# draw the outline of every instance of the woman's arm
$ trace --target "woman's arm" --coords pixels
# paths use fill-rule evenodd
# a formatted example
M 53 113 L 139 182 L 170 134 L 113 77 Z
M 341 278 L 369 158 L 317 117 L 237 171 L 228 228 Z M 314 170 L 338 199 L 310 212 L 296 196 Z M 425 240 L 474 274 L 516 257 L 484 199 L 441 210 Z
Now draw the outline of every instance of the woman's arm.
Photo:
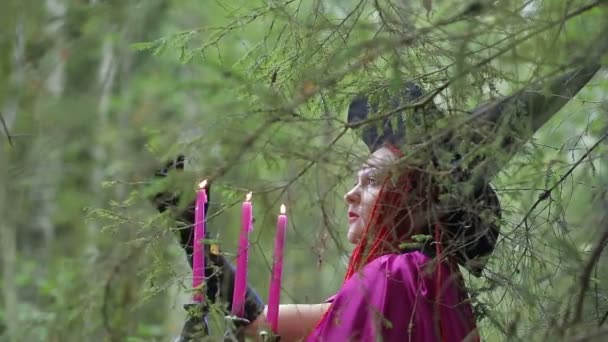
M 285 304 L 279 306 L 279 312 L 278 333 L 281 338 L 281 342 L 298 341 L 302 340 L 307 337 L 328 309 L 331 303 L 324 303 L 322 304 Z M 269 330 L 269 324 L 266 317 L 267 306 L 254 322 L 247 327 L 246 335 L 253 336 L 257 336 L 261 330 Z

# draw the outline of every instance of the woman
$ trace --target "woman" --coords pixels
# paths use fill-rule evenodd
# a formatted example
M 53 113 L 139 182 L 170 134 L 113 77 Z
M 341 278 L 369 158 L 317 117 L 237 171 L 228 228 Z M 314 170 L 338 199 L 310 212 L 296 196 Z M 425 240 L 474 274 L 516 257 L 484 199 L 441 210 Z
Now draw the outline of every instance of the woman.
M 357 184 L 345 196 L 349 217 L 348 240 L 356 245 L 350 260 L 343 286 L 327 303 L 308 305 L 290 304 L 280 306 L 278 333 L 283 341 L 305 340 L 310 341 L 458 341 L 479 339 L 471 307 L 458 265 L 466 266 L 474 275 L 479 276 L 485 264 L 484 260 L 493 250 L 498 233 L 497 220 L 500 216 L 500 208 L 495 194 L 485 181 L 474 180 L 474 189 L 471 196 L 461 198 L 459 205 L 441 203 L 440 194 L 444 193 L 443 180 L 430 176 L 414 165 L 402 166 L 408 151 L 401 150 L 405 136 L 405 120 L 401 114 L 396 117 L 379 120 L 380 126 L 364 128 L 361 137 L 373 153 L 357 174 Z M 530 120 L 532 133 L 567 102 L 561 94 L 573 95 L 584 86 L 600 67 L 594 63 L 554 79 L 547 88 L 553 90 L 552 94 L 536 91 L 521 91 L 510 97 L 481 107 L 472 113 L 499 123 L 504 112 L 513 109 L 516 119 Z M 209 254 L 215 266 L 208 268 L 208 297 L 213 301 L 231 303 L 233 269 L 228 261 L 219 255 Z M 249 287 L 244 319 L 237 330 L 237 337 L 243 332 L 253 336 L 266 327 L 265 307 L 259 297 Z M 370 108 L 374 113 L 379 108 L 364 97 L 353 100 L 349 109 L 349 123 L 369 120 Z M 394 109 L 423 95 L 418 87 L 409 83 L 404 92 L 389 101 Z M 456 154 L 451 180 L 466 181 L 469 175 L 457 166 L 459 159 Z M 502 147 L 509 150 L 516 140 L 505 136 Z M 192 225 L 192 213 L 188 212 L 179 219 Z M 432 105 L 417 109 L 423 113 L 438 110 Z M 429 155 L 429 164 L 437 164 L 439 159 Z M 184 246 L 192 245 L 182 240 Z
M 356 246 L 350 260 L 343 286 L 326 304 L 302 307 L 287 305 L 281 307 L 278 333 L 284 341 L 298 340 L 305 337 L 309 341 L 449 341 L 476 340 L 477 334 L 472 309 L 463 286 L 462 277 L 456 263 L 488 254 L 493 248 L 499 229 L 491 223 L 481 224 L 479 209 L 471 216 L 463 210 L 450 211 L 437 205 L 438 186 L 428 187 L 432 182 L 424 172 L 401 166 L 398 160 L 405 155 L 398 147 L 404 139 L 403 126 L 399 120 L 394 128 L 387 119 L 382 125 L 381 135 L 375 127 L 363 131 L 363 139 L 373 152 L 357 174 L 355 186 L 343 197 L 348 206 L 349 225 L 347 239 Z M 359 98 L 352 102 L 349 111 L 349 122 L 367 119 L 368 105 L 366 98 Z M 477 197 L 499 217 L 500 212 L 496 197 L 487 186 Z M 404 101 L 414 101 L 423 94 L 417 86 L 409 84 L 404 92 L 393 101 L 395 107 Z M 463 246 L 464 239 L 455 237 L 450 227 L 471 224 L 467 246 Z M 263 314 L 248 328 L 249 332 L 258 330 L 264 319 Z M 436 110 L 433 106 L 425 108 L 425 112 Z M 477 275 L 482 270 L 478 268 L 471 268 Z M 417 243 L 422 238 L 428 241 Z
M 489 224 L 484 227 L 462 210 L 436 216 L 440 209 L 432 198 L 438 191 L 420 186 L 429 182 L 421 171 L 401 170 L 397 162 L 404 154 L 397 148 L 404 136 L 403 131 L 393 127 L 385 120 L 381 135 L 375 134 L 379 130 L 371 128 L 363 131 L 363 138 L 373 152 L 357 176 L 357 183 L 345 196 L 349 217 L 348 240 L 356 246 L 351 258 L 343 287 L 329 302 L 315 305 L 281 305 L 278 332 L 282 341 L 302 340 L 321 341 L 375 340 L 380 336 L 385 341 L 409 340 L 413 341 L 462 340 L 469 337 L 474 339 L 476 335 L 475 324 L 471 307 L 462 284 L 462 277 L 456 265 L 457 260 L 462 262 L 491 252 L 497 235 L 497 227 Z M 455 224 L 459 227 L 465 223 L 474 225 L 468 234 L 473 245 L 465 248 L 452 243 L 460 255 L 443 253 L 451 250 L 433 242 L 448 236 L 450 225 Z M 253 323 L 246 325 L 246 333 L 253 336 L 266 327 L 265 313 L 259 297 L 250 289 L 246 318 Z M 355 99 L 349 110 L 349 121 L 354 122 L 367 119 L 367 103 L 365 99 Z M 233 269 L 226 269 L 221 273 L 229 277 L 219 280 L 228 288 L 218 294 L 230 304 Z M 482 199 L 499 214 L 496 199 L 492 192 L 484 191 L 475 196 Z M 409 84 L 402 100 L 413 101 L 422 94 L 419 88 Z M 416 243 L 413 239 L 431 235 L 435 237 L 423 243 Z M 440 256 L 441 262 L 439 266 L 434 262 L 436 254 Z M 191 215 L 181 221 L 193 223 Z M 399 119 L 396 127 L 404 127 Z M 230 265 L 224 259 L 222 265 Z M 472 268 L 477 274 L 480 268 Z

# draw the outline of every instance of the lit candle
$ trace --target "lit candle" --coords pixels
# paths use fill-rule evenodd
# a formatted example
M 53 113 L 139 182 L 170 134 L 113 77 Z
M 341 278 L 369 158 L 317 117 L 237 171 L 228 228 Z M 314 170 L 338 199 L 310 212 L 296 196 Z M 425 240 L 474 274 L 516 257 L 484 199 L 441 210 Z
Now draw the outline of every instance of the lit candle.
M 199 183 L 196 198 L 195 213 L 194 232 L 193 255 L 193 287 L 194 291 L 193 300 L 195 302 L 202 303 L 204 296 L 201 287 L 205 279 L 204 271 L 205 267 L 204 258 L 204 251 L 203 240 L 205 237 L 205 205 L 207 201 L 206 189 L 205 188 L 207 181 L 205 180 Z
M 285 205 L 281 205 L 280 211 L 280 215 L 278 216 L 276 232 L 274 251 L 272 272 L 267 311 L 267 319 L 269 320 L 273 333 L 277 334 L 279 308 L 283 262 L 284 248 L 286 233 L 287 218 Z
M 249 243 L 249 233 L 252 228 L 252 205 L 251 200 L 252 194 L 248 193 L 245 201 L 242 205 L 241 216 L 241 227 L 238 248 L 235 280 L 233 293 L 232 314 L 238 317 L 243 317 L 246 294 L 247 282 L 248 253 Z

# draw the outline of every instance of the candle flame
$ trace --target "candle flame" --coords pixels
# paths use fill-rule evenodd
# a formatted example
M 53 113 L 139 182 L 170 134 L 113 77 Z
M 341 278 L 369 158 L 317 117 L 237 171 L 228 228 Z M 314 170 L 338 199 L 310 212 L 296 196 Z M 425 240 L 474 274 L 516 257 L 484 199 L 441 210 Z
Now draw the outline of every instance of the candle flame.
M 198 184 L 198 188 L 200 189 L 204 189 L 205 188 L 207 184 L 207 180 L 206 179 L 202 181 Z
M 286 207 L 283 203 L 280 208 L 280 212 L 282 216 L 283 215 L 286 213 Z
M 248 202 L 250 202 L 252 197 L 252 192 L 248 192 L 250 193 L 247 193 L 245 201 L 246 200 Z

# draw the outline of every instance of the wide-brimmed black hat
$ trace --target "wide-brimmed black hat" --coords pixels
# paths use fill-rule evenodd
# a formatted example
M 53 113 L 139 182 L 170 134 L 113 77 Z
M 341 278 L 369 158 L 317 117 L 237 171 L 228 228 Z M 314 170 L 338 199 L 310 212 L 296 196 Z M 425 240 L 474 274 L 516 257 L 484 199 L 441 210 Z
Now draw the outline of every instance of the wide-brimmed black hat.
M 421 87 L 411 82 L 406 82 L 404 87 L 396 94 L 391 94 L 388 88 L 376 89 L 369 93 L 356 96 L 351 102 L 348 109 L 348 123 L 356 127 L 360 137 L 372 153 L 388 143 L 401 148 L 407 140 L 406 128 L 421 124 L 426 120 L 435 120 L 441 113 L 432 100 L 424 99 L 424 92 Z M 445 246 L 444 251 L 453 255 L 457 261 L 475 275 L 480 276 L 489 256 L 494 250 L 499 233 L 499 223 L 501 216 L 501 207 L 497 196 L 489 183 L 475 184 L 473 191 L 469 191 L 468 195 L 459 197 L 456 206 L 452 205 L 450 210 L 440 219 L 443 232 L 442 242 Z M 469 173 L 460 167 L 460 155 L 453 153 L 450 167 L 453 171 L 448 179 L 454 183 L 465 183 L 469 178 Z M 430 163 L 438 164 L 438 159 L 432 153 L 428 157 Z M 424 251 L 433 254 L 435 250 L 425 243 Z

